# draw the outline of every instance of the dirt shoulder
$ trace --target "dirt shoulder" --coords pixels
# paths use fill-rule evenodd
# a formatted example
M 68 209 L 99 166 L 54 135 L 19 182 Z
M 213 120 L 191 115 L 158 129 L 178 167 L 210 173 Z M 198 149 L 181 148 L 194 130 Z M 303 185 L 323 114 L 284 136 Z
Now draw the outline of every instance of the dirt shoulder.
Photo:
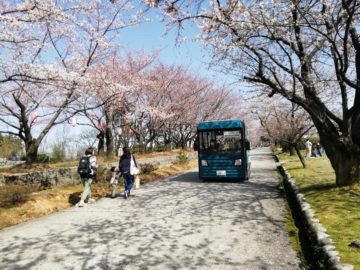
M 16 203 L 5 207 L 0 207 L 0 229 L 24 222 L 36 218 L 74 206 L 80 198 L 82 190 L 82 186 L 80 183 L 77 185 L 60 187 L 31 193 L 25 198 L 23 202 Z M 159 168 L 149 173 L 140 175 L 141 183 L 142 185 L 149 182 L 162 180 L 170 176 L 175 175 L 193 168 L 197 167 L 197 160 L 191 160 L 186 163 L 166 166 Z M 110 195 L 110 191 L 108 179 L 94 183 L 92 189 L 93 197 L 98 198 L 104 197 Z M 48 168 L 47 166 L 41 167 L 36 164 L 31 167 L 21 167 L 29 173 L 29 169 L 36 171 L 36 170 Z M 122 184 L 119 184 L 119 192 L 123 191 Z M 140 157 L 144 159 L 148 157 Z

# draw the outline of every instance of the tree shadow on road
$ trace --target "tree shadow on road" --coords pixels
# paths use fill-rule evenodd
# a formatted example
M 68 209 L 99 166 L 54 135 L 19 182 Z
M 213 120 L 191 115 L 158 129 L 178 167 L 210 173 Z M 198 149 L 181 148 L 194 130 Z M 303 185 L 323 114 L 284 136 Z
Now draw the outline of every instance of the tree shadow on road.
M 269 262 L 287 251 L 281 247 L 257 251 L 253 256 L 239 256 L 243 253 L 247 255 L 248 249 L 257 249 L 259 240 L 268 247 L 274 245 L 274 237 L 279 237 L 283 229 L 282 217 L 274 213 L 281 195 L 276 188 L 276 184 L 270 176 L 266 177 L 267 169 L 256 171 L 251 181 L 240 182 L 232 181 L 217 181 L 203 182 L 196 177 L 197 172 L 190 172 L 170 179 L 145 185 L 134 196 L 127 200 L 121 198 L 111 199 L 104 198 L 97 203 L 86 208 L 74 208 L 55 214 L 60 216 L 49 223 L 34 222 L 32 226 L 38 226 L 36 234 L 31 235 L 24 233 L 3 240 L 0 252 L 2 258 L 1 269 L 27 269 L 34 268 L 50 269 L 56 266 L 68 269 L 174 269 L 182 268 L 191 269 L 218 269 L 226 266 L 235 269 L 295 269 L 290 265 L 283 265 L 279 262 L 278 268 L 269 266 Z

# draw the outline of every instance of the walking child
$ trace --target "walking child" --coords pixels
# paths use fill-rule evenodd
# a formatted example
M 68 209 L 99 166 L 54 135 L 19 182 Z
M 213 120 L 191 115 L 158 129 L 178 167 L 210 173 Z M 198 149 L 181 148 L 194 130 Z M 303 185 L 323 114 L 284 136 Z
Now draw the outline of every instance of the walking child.
M 111 172 L 110 186 L 112 191 L 111 196 L 113 198 L 117 197 L 116 196 L 116 191 L 118 184 L 118 180 L 120 176 L 118 171 L 115 166 L 112 166 L 110 170 Z

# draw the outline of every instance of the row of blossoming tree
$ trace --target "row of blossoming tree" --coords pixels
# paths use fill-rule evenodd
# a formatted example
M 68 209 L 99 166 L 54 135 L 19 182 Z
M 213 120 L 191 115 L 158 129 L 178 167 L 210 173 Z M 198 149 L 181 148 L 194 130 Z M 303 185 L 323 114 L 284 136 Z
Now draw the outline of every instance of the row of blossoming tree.
M 144 19 L 144 12 L 140 5 L 135 6 L 129 1 L 100 1 L 96 0 L 82 1 L 71 0 L 67 1 L 41 0 L 11 1 L 3 0 L 0 7 L 0 26 L 3 30 L 0 34 L 0 132 L 19 137 L 24 143 L 27 163 L 35 162 L 41 144 L 54 127 L 73 121 L 80 125 L 89 125 L 97 131 L 99 153 L 113 154 L 120 145 L 135 144 L 146 150 L 155 148 L 159 143 L 167 147 L 174 145 L 184 148 L 193 138 L 196 121 L 214 118 L 236 117 L 237 110 L 231 102 L 234 98 L 231 91 L 199 76 L 181 66 L 164 65 L 157 59 L 156 54 L 135 53 L 119 54 L 119 38 L 122 29 L 141 23 Z
M 269 97 L 280 96 L 305 110 L 310 117 L 319 135 L 322 144 L 336 174 L 336 185 L 342 186 L 360 182 L 360 71 L 359 0 L 330 0 L 312 1 L 300 0 L 278 1 L 248 1 L 230 0 L 226 1 L 182 0 L 144 0 L 151 6 L 161 8 L 169 19 L 170 24 L 182 27 L 187 20 L 195 21 L 202 31 L 199 37 L 213 53 L 214 60 L 222 62 L 226 71 L 234 73 Z
M 182 66 L 176 65 L 166 65 L 156 59 L 156 54 L 148 55 L 139 53 L 135 55 L 129 53 L 122 57 L 112 56 L 110 62 L 104 62 L 97 65 L 91 73 L 92 86 L 96 93 L 94 96 L 83 96 L 79 104 L 83 108 L 78 114 L 84 116 L 81 124 L 88 125 L 97 130 L 98 146 L 98 152 L 111 155 L 121 146 L 135 145 L 142 151 L 152 151 L 160 146 L 164 149 L 169 149 L 173 146 L 185 148 L 194 140 L 196 124 L 200 121 L 211 119 L 220 119 L 238 117 L 241 112 L 233 102 L 235 94 L 224 86 L 218 85 L 212 81 L 199 77 Z

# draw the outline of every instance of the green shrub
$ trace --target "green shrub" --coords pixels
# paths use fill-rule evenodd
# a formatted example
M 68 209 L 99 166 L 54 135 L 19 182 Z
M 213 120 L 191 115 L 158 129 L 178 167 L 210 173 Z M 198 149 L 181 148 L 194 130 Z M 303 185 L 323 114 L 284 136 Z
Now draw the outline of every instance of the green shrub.
M 29 198 L 32 192 L 36 191 L 38 189 L 34 186 L 30 186 L 19 184 L 7 184 L 3 186 L 0 186 L 0 207 L 9 207 L 26 202 Z
M 177 154 L 176 159 L 176 163 L 180 164 L 184 164 L 188 162 L 189 162 L 189 156 L 183 151 L 181 151 Z
M 146 147 L 144 146 L 138 145 L 134 145 L 131 150 L 133 154 L 134 152 L 134 154 L 137 153 L 145 153 L 146 151 Z
M 53 145 L 51 153 L 51 161 L 52 163 L 61 162 L 65 161 L 66 157 L 66 155 L 65 150 L 63 146 L 59 144 L 54 144 L 56 145 Z
M 158 166 L 155 165 L 150 163 L 145 163 L 140 165 L 140 173 L 145 174 L 152 173 L 150 172 L 154 171 L 158 169 Z
M 0 150 L 1 156 L 11 160 L 13 156 L 19 156 L 21 155 L 23 151 L 22 142 L 18 137 L 10 135 L 6 135 L 0 134 Z
M 270 148 L 273 153 L 277 153 L 278 146 L 274 144 L 272 144 L 271 143 Z
M 156 152 L 162 152 L 167 150 L 165 145 L 157 145 L 153 150 Z
M 36 162 L 41 163 L 48 163 L 50 162 L 50 158 L 49 155 L 48 155 L 45 153 L 41 153 L 37 155 Z

